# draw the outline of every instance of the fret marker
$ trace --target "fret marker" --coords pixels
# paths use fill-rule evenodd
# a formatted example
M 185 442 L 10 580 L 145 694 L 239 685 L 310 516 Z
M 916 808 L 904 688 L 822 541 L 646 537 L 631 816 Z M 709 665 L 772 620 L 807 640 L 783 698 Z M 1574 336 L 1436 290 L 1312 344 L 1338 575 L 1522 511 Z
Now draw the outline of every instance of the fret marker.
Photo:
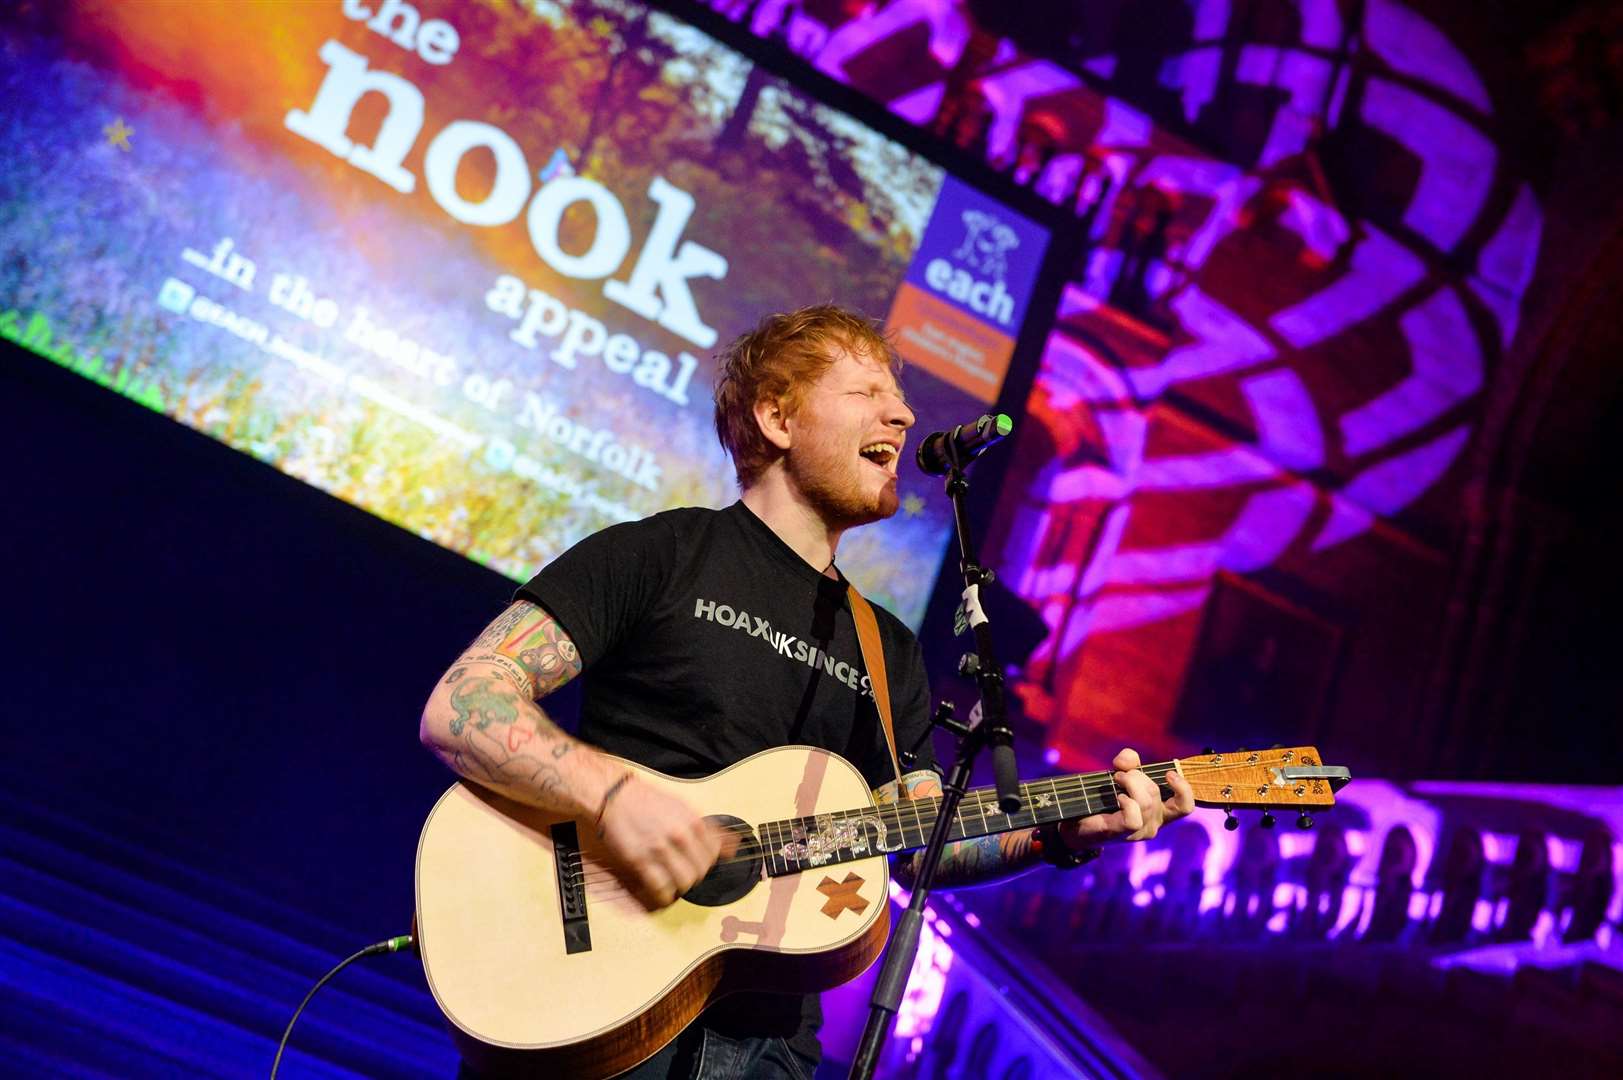
M 816 888 L 829 898 L 821 909 L 822 913 L 835 920 L 844 911 L 849 909 L 859 916 L 866 910 L 870 902 L 858 894 L 858 890 L 864 883 L 864 879 L 853 873 L 848 873 L 843 882 L 836 882 L 830 877 L 825 877 Z

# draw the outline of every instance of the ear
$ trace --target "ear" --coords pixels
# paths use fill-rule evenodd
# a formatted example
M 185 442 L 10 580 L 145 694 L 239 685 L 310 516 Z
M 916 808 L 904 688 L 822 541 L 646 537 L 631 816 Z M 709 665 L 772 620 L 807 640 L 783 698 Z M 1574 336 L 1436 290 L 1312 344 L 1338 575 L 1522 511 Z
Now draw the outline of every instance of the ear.
M 766 440 L 781 451 L 787 451 L 793 442 L 789 427 L 789 419 L 782 401 L 766 399 L 761 399 L 754 405 L 753 414 L 757 424 Z

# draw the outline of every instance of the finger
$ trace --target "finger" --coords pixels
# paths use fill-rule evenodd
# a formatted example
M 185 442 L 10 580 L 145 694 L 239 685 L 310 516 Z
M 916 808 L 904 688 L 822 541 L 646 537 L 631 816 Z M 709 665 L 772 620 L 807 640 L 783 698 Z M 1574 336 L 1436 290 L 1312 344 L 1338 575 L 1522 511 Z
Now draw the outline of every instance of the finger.
M 1125 773 L 1121 782 L 1140 810 L 1142 823 L 1129 839 L 1147 839 L 1155 836 L 1164 818 L 1164 811 L 1158 787 L 1142 771 L 1135 770 Z
M 707 839 L 704 819 L 685 814 L 686 820 L 661 824 L 657 844 L 679 853 L 685 860 L 702 861 L 703 853 L 707 846 Z
M 715 824 L 704 818 L 696 818 L 693 828 L 694 853 L 702 865 L 702 869 L 706 874 L 714 866 L 721 852 L 724 836 Z
M 1121 820 L 1121 835 L 1134 836 L 1143 828 L 1144 822 L 1143 808 L 1130 794 L 1122 793 L 1117 796 L 1121 808 L 1120 812 Z
M 682 840 L 679 834 L 664 837 L 649 850 L 648 856 L 656 874 L 675 896 L 679 896 L 698 879 L 697 860 L 686 853 L 682 847 Z
M 1136 751 L 1130 748 L 1125 748 L 1115 756 L 1112 762 L 1112 769 L 1119 772 L 1125 772 L 1140 768 L 1142 763 Z
M 1059 828 L 1063 842 L 1074 850 L 1089 847 L 1099 847 L 1103 838 L 1096 829 L 1088 829 L 1086 824 L 1100 819 L 1094 818 L 1068 820 L 1060 823 Z
M 1107 815 L 1096 815 L 1081 819 L 1069 824 L 1074 825 L 1076 835 L 1084 843 L 1096 845 L 1115 838 L 1126 831 L 1121 812 Z
M 705 818 L 695 818 L 686 839 L 685 850 L 697 873 L 696 882 L 707 876 L 715 865 L 720 854 L 721 838 L 715 826 Z
M 650 911 L 662 909 L 673 903 L 677 895 L 675 887 L 665 871 L 656 865 L 645 865 L 634 877 L 632 890 L 637 899 Z
M 1167 779 L 1174 792 L 1174 798 L 1165 801 L 1166 812 L 1166 820 L 1171 821 L 1191 814 L 1196 805 L 1192 788 L 1182 774 L 1176 771 L 1168 772 Z
M 685 846 L 675 847 L 671 850 L 669 863 L 677 897 L 681 896 L 706 876 L 710 867 L 697 848 L 695 841 L 689 840 Z

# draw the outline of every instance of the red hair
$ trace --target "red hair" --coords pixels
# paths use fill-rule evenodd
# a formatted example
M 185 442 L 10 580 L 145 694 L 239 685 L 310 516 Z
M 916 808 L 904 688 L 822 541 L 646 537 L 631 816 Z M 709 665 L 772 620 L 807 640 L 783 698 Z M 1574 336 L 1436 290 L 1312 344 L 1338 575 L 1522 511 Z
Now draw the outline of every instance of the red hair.
M 874 321 L 830 303 L 764 317 L 756 327 L 733 341 L 717 355 L 720 368 L 714 392 L 717 437 L 732 457 L 740 488 L 749 488 L 782 452 L 764 436 L 753 412 L 760 401 L 778 402 L 787 416 L 793 416 L 802 402 L 805 390 L 835 361 L 841 349 L 881 362 L 899 378 L 901 367 L 900 357 Z

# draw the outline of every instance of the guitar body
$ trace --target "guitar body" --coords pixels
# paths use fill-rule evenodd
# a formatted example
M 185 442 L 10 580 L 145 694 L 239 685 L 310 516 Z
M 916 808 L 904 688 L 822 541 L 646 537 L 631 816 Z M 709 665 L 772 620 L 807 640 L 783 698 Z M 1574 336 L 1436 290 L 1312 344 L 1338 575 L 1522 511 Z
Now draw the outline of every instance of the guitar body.
M 482 1073 L 605 1078 L 633 1067 L 667 1044 L 709 1004 L 729 992 L 819 992 L 855 978 L 879 956 L 888 928 L 888 864 L 881 855 L 769 878 L 758 861 L 723 864 L 675 905 L 653 913 L 641 907 L 602 863 L 594 829 L 518 804 L 469 783 L 457 783 L 440 799 L 423 826 L 416 863 L 417 940 L 429 986 L 465 1058 Z M 836 755 L 807 746 L 765 751 L 702 780 L 680 780 L 625 762 L 643 781 L 666 789 L 698 810 L 750 824 L 836 812 L 872 803 L 863 775 Z

